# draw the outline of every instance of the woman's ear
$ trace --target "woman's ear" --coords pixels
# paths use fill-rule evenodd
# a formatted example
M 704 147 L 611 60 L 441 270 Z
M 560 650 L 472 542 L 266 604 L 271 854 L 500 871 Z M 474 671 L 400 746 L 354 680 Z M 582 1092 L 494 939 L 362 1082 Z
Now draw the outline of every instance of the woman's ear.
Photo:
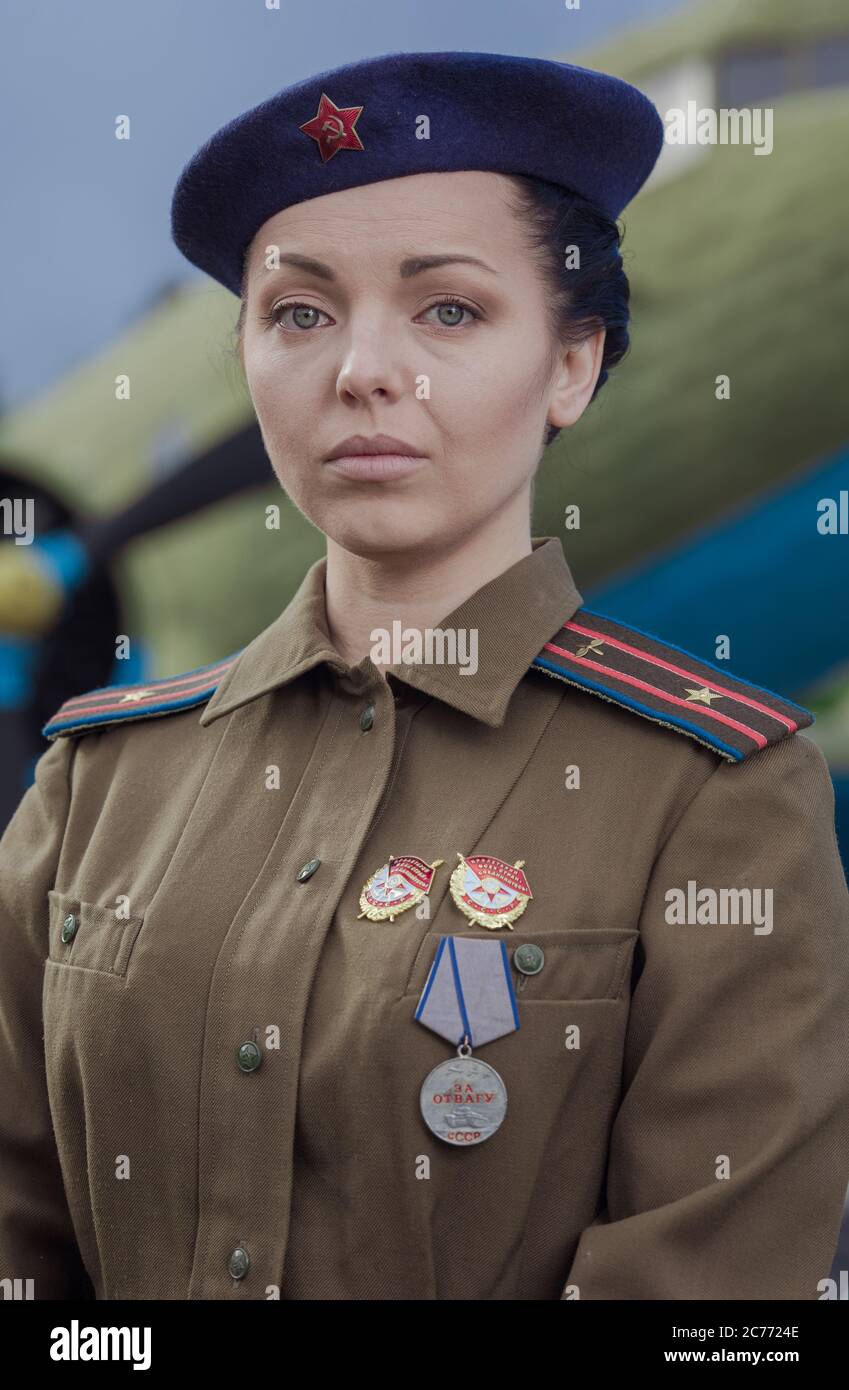
M 549 424 L 561 428 L 573 425 L 580 418 L 590 401 L 602 366 L 606 330 L 602 327 L 577 346 L 562 346 L 559 351 L 549 401 L 547 420 Z

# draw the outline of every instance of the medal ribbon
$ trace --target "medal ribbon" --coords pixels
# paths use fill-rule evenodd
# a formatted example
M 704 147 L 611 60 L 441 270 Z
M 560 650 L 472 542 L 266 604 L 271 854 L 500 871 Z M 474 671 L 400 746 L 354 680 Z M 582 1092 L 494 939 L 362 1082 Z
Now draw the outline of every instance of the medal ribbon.
M 479 1047 L 520 1027 L 517 1004 L 505 941 L 482 938 L 460 938 L 451 935 L 441 937 L 434 960 L 415 1012 L 415 1019 L 450 1042 L 460 1044 L 465 1038 L 473 1046 Z

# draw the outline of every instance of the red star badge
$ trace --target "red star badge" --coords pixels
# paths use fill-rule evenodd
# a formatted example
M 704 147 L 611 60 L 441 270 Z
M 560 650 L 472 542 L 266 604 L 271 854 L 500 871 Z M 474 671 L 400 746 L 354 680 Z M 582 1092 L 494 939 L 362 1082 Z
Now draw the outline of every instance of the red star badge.
M 364 148 L 355 129 L 356 122 L 363 109 L 362 105 L 351 108 L 338 108 L 326 94 L 322 93 L 316 116 L 298 128 L 317 141 L 321 153 L 322 161 L 326 162 L 340 149 L 363 150 Z

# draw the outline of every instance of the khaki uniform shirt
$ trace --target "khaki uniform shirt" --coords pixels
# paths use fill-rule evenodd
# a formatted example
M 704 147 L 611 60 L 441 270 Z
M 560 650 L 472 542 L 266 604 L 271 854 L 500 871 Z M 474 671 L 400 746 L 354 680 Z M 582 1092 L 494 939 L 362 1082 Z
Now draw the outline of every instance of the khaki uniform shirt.
M 815 1299 L 832 1262 L 849 1170 L 849 898 L 835 843 L 833 791 L 822 752 L 799 731 L 769 738 L 735 762 L 650 707 L 649 682 L 624 674 L 630 704 L 602 693 L 603 645 L 588 638 L 585 689 L 532 662 L 541 650 L 562 651 L 581 601 L 557 538 L 534 539 L 532 552 L 468 599 L 440 625 L 478 630 L 478 671 L 427 663 L 381 674 L 368 658 L 350 669 L 327 639 L 322 559 L 278 619 L 230 662 L 164 682 L 185 705 L 147 714 L 156 685 L 137 691 L 129 717 L 112 714 L 102 691 L 77 698 L 90 723 L 52 741 L 0 845 L 0 1279 L 33 1279 L 35 1298 L 192 1299 Z M 456 1049 L 413 1017 L 441 935 L 541 945 L 544 968 L 525 976 L 511 965 L 521 1026 L 475 1052 L 501 1074 L 509 1094 L 506 1118 L 492 1138 L 466 1148 L 445 1143 L 427 1129 L 418 1106 L 421 1081 Z M 464 917 L 447 888 L 460 853 L 523 861 L 533 897 L 511 928 L 492 933 Z M 440 860 L 426 904 L 388 922 L 359 917 L 362 885 L 393 854 Z M 772 925 L 669 921 L 667 892 L 696 887 L 773 889 Z M 696 659 L 669 648 L 656 677 L 680 682 Z M 747 685 L 752 718 L 770 721 L 771 694 Z M 699 705 L 699 694 L 670 697 L 670 718 Z M 236 1054 L 247 1041 L 262 1063 L 245 1072 Z M 609 648 L 633 661 L 640 637 Z M 746 721 L 721 715 L 728 738 Z

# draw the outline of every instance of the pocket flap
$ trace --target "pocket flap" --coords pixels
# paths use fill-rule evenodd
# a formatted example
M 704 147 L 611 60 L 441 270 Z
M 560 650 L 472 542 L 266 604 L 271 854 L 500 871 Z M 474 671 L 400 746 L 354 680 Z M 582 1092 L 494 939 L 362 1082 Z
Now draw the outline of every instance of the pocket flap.
M 585 999 L 615 999 L 621 996 L 628 980 L 633 952 L 639 933 L 635 928 L 576 928 L 534 932 L 493 932 L 487 934 L 505 941 L 511 966 L 511 976 L 519 1001 Z M 405 993 L 419 995 L 424 988 L 441 936 L 450 934 L 459 938 L 480 937 L 485 929 L 452 933 L 429 932 L 423 939 L 412 966 Z M 531 943 L 542 950 L 542 965 L 533 975 L 520 971 L 512 960 L 517 947 Z
M 130 954 L 143 920 L 140 916 L 120 916 L 119 909 L 91 903 L 69 893 L 50 890 L 48 894 L 49 916 L 49 958 L 56 963 L 119 975 L 125 973 Z

